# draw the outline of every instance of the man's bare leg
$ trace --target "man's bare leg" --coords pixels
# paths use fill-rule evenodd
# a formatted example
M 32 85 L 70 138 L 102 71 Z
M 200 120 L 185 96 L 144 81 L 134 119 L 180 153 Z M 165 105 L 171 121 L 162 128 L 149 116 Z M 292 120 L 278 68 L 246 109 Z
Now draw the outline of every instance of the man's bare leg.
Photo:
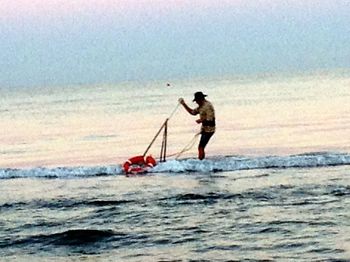
M 201 161 L 202 160 L 205 158 L 205 152 L 203 147 L 198 147 L 198 157 Z

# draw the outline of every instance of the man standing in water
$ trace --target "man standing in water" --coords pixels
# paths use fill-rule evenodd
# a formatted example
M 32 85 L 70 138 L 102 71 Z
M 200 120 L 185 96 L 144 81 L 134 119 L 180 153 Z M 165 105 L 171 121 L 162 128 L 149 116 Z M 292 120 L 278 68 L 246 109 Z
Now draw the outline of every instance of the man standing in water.
M 205 99 L 206 95 L 201 92 L 195 92 L 193 101 L 197 103 L 198 107 L 192 110 L 185 102 L 183 98 L 179 98 L 179 103 L 182 104 L 186 111 L 192 115 L 196 115 L 199 114 L 200 118 L 195 121 L 199 124 L 202 124 L 201 131 L 201 137 L 198 148 L 198 158 L 201 160 L 205 158 L 205 153 L 204 149 L 215 131 L 215 113 L 213 105 L 209 101 Z

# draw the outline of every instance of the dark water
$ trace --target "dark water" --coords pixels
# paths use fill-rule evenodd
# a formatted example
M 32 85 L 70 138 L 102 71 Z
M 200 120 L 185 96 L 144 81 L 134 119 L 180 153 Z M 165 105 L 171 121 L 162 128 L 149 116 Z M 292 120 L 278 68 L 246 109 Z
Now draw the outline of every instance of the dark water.
M 1 194 L 0 201 L 0 247 L 1 261 L 350 261 L 350 172 L 348 166 L 332 167 L 276 169 L 268 169 L 222 172 L 160 173 L 137 177 L 111 176 L 48 178 L 35 177 L 0 179 Z

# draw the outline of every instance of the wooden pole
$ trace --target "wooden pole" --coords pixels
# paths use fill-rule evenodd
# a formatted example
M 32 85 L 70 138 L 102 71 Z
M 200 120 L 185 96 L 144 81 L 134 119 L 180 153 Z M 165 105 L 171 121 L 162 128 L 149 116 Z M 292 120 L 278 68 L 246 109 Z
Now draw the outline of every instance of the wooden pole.
M 166 124 L 164 130 L 164 149 L 163 162 L 166 162 L 166 158 L 167 144 L 167 138 L 168 132 L 167 134 L 168 128 L 168 121 L 167 119 Z
M 156 134 L 155 136 L 145 151 L 143 155 L 144 156 L 146 156 L 147 153 L 151 147 L 158 136 L 167 123 L 168 119 L 166 119 L 166 120 L 163 124 L 159 130 Z
M 166 155 L 167 139 L 167 133 L 168 119 L 167 119 L 164 126 L 163 138 L 162 143 L 160 155 L 160 162 L 165 162 L 166 160 Z

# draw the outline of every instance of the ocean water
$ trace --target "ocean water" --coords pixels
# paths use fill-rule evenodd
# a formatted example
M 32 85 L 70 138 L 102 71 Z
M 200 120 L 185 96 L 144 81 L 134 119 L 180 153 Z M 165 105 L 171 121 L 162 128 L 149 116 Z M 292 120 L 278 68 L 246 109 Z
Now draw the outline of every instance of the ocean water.
M 186 80 L 175 82 L 125 83 L 113 85 L 17 88 L 0 88 L 2 103 L 0 109 L 0 146 L 0 261 L 350 261 L 350 185 L 349 181 L 350 147 L 350 74 L 337 72 L 297 76 L 268 76 L 235 78 Z M 193 107 L 191 100 L 194 92 L 199 90 L 208 94 L 208 98 L 215 106 L 217 118 L 217 131 L 207 146 L 207 158 L 202 161 L 196 159 L 196 143 L 176 159 L 176 155 L 192 140 L 199 129 L 194 118 L 177 106 L 177 99 L 182 96 Z M 142 154 L 162 124 L 169 116 L 168 161 L 159 164 L 147 174 L 126 177 L 120 165 L 130 157 Z M 158 158 L 161 142 L 159 138 L 149 152 Z

